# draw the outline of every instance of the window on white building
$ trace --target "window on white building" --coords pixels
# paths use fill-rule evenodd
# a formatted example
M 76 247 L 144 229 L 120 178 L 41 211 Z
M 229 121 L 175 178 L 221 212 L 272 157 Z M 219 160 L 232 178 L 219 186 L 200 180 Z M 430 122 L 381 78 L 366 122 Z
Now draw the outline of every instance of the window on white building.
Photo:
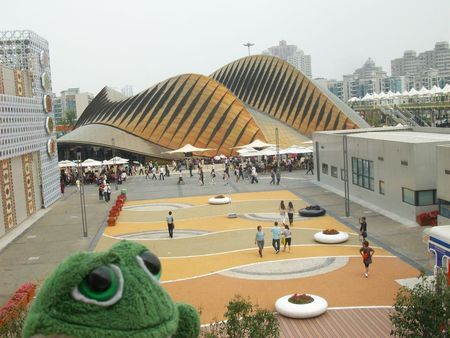
M 374 191 L 374 170 L 373 161 L 356 158 L 352 156 L 352 183 L 355 185 Z

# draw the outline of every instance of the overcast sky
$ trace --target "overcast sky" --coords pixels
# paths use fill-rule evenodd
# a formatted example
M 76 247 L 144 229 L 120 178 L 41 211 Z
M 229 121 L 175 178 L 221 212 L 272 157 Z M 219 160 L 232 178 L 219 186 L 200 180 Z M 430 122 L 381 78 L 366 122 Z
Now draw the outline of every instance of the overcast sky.
M 247 55 L 247 48 L 242 45 L 248 41 L 255 43 L 251 54 L 257 54 L 284 39 L 290 44 L 296 44 L 312 57 L 312 77 L 341 78 L 343 74 L 351 73 L 362 65 L 369 56 L 390 75 L 390 60 L 402 56 L 405 49 L 413 49 L 419 52 L 432 49 L 436 41 L 450 41 L 450 0 L 324 0 L 320 1 L 306 0 L 192 0 L 153 1 L 149 0 L 52 0 L 3 0 L 0 4 L 0 30 L 31 29 L 49 41 L 53 86 L 53 91 L 57 93 L 69 87 L 78 87 L 83 91 L 89 91 L 95 94 L 106 85 L 119 88 L 127 84 L 132 85 L 135 93 L 170 77 L 185 73 L 199 73 L 207 75 L 229 62 Z

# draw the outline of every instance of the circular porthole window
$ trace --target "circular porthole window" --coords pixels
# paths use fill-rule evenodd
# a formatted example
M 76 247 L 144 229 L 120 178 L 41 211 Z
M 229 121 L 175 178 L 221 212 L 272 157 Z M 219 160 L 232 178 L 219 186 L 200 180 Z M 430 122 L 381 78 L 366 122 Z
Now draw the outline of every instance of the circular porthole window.
M 52 97 L 49 95 L 44 95 L 43 97 L 43 101 L 44 111 L 47 113 L 51 113 L 52 111 Z
M 47 152 L 50 158 L 53 158 L 55 156 L 56 152 L 56 140 L 54 138 L 50 138 L 47 143 Z
M 42 88 L 46 91 L 48 91 L 50 88 L 50 78 L 47 72 L 46 72 L 41 75 L 41 82 Z
M 52 117 L 48 116 L 46 119 L 45 125 L 46 131 L 48 134 L 52 134 L 54 130 L 54 122 Z

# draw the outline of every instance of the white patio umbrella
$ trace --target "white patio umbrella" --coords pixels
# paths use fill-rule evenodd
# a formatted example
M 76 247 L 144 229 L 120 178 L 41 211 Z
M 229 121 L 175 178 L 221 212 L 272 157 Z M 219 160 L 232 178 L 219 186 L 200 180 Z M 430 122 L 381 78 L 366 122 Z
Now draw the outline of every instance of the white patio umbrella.
M 60 161 L 58 164 L 59 167 L 62 168 L 68 167 L 72 167 L 76 166 L 76 163 L 72 162 L 74 161 L 67 160 L 62 160 L 64 161 Z
M 162 153 L 173 154 L 178 153 L 182 153 L 187 154 L 185 153 L 202 152 L 212 150 L 216 150 L 212 148 L 200 148 L 190 145 L 192 144 L 187 144 L 182 147 L 178 149 L 173 150 L 164 152 Z
M 81 163 L 81 166 L 84 167 L 91 167 L 102 166 L 102 162 L 91 159 L 87 159 Z
M 265 148 L 273 146 L 275 146 L 275 144 L 270 144 L 262 141 L 258 139 L 249 144 L 241 146 L 233 147 L 234 148 L 239 148 L 237 149 L 246 148 Z

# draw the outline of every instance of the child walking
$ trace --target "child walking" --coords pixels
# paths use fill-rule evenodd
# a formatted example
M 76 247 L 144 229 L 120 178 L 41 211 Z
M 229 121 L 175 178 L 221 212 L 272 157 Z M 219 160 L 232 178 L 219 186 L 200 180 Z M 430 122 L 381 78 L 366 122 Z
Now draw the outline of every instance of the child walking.
M 363 243 L 363 247 L 361 247 L 360 252 L 361 255 L 363 259 L 363 263 L 365 267 L 365 271 L 364 275 L 367 279 L 368 278 L 369 272 L 369 266 L 372 262 L 372 257 L 374 253 L 374 251 L 373 249 L 369 247 L 369 242 L 365 240 Z

